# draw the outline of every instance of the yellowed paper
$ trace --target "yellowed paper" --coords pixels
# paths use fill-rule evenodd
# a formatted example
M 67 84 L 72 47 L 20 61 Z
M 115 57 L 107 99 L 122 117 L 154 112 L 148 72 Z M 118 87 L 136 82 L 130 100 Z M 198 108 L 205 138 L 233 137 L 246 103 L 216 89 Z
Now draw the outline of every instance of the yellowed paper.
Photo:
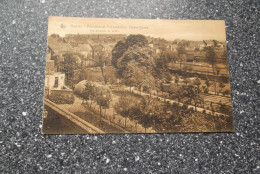
M 186 132 L 234 132 L 229 76 L 225 26 L 224 20 L 166 20 L 132 19 L 79 18 L 64 17 L 49 17 L 44 99 L 42 134 L 95 134 L 118 133 L 163 133 Z

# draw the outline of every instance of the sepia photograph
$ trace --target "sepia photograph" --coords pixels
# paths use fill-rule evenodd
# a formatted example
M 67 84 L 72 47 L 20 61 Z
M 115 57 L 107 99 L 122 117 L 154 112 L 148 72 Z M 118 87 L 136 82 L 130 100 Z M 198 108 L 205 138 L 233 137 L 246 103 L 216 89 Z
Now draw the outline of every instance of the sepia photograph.
M 172 20 L 150 19 L 127 19 L 56 17 L 49 17 L 47 40 L 46 65 L 44 88 L 43 123 L 42 134 L 98 134 L 131 133 L 168 133 L 201 132 L 234 132 L 227 47 L 226 39 L 225 22 L 221 20 Z

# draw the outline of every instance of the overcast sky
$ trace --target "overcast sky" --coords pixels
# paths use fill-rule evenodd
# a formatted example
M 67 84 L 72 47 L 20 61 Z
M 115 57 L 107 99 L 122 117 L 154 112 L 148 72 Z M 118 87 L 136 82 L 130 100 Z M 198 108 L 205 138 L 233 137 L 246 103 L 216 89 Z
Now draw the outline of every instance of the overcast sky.
M 226 41 L 225 22 L 222 20 L 172 20 L 150 19 L 129 19 L 95 18 L 83 18 L 61 17 L 49 17 L 48 35 L 54 34 L 58 34 L 63 37 L 66 34 L 141 34 L 149 36 L 158 37 L 168 40 L 182 39 L 189 40 L 208 40 L 215 39 L 221 41 Z

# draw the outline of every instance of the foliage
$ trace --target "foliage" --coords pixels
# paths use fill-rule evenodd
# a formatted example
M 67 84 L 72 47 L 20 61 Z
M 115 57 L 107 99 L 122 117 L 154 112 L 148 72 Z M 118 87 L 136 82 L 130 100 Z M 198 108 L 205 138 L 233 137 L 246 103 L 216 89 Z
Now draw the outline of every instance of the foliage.
M 84 100 L 90 100 L 96 102 L 99 106 L 100 110 L 102 109 L 100 108 L 107 109 L 110 107 L 110 103 L 112 99 L 111 96 L 111 91 L 107 86 L 98 84 L 99 83 L 86 82 L 84 83 L 84 87 L 83 91 L 81 88 L 76 85 L 74 92 L 78 95 L 82 97 L 84 102 Z
M 179 55 L 181 54 L 185 54 L 186 52 L 185 48 L 185 44 L 181 42 L 178 44 L 178 46 L 177 51 Z
M 103 45 L 99 44 L 94 44 L 89 46 L 92 48 L 92 54 L 94 62 L 99 66 L 102 74 L 102 76 L 106 85 L 107 82 L 107 78 L 104 75 L 104 63 L 108 61 L 109 59 L 109 52 L 105 49 Z
M 113 50 L 112 56 L 113 56 L 112 60 L 113 64 L 117 69 L 116 68 L 118 76 L 118 77 L 122 78 L 124 83 L 128 86 L 135 86 L 139 88 L 140 89 L 145 86 L 151 89 L 155 87 L 154 81 L 155 82 L 154 78 L 152 75 L 154 65 L 155 67 L 155 62 L 153 57 L 152 56 L 152 52 L 151 48 L 147 45 L 147 41 L 145 37 L 141 35 L 131 35 L 126 38 L 125 42 L 118 42 L 118 43 Z M 124 52 L 121 51 L 123 50 L 116 50 L 120 48 L 121 48 L 124 47 Z
M 93 100 L 95 99 L 95 95 L 96 89 L 94 85 L 90 83 L 86 83 L 85 86 L 84 91 L 83 89 L 82 95 L 83 99 L 88 100 Z
M 151 98 L 147 98 L 143 97 L 141 100 L 137 100 L 131 96 L 128 95 L 127 97 L 121 97 L 117 104 L 115 108 L 117 113 L 121 114 L 123 117 L 135 120 L 139 123 L 146 129 L 151 127 L 158 132 L 188 131 L 227 131 L 232 130 L 232 117 L 227 116 L 223 117 L 216 117 L 205 113 L 205 109 L 202 113 L 190 108 L 186 105 L 181 106 L 176 103 L 171 104 L 169 103 L 165 103 L 159 100 Z M 222 106 L 226 107 L 225 105 Z
M 121 96 L 119 99 L 118 104 L 117 102 L 115 106 L 114 107 L 115 111 L 119 114 L 125 118 L 125 127 L 126 125 L 126 118 L 128 118 L 128 117 L 133 119 L 132 111 L 134 111 L 135 114 L 138 114 L 135 112 L 139 112 L 133 108 L 138 108 L 135 106 L 136 104 L 134 101 L 133 97 L 125 97 Z
M 123 56 L 123 55 L 130 47 L 134 46 L 134 45 L 138 47 L 142 47 L 146 45 L 147 45 L 148 42 L 144 35 L 129 35 L 126 39 L 125 41 L 119 41 L 115 46 L 112 51 L 112 65 L 116 68 L 118 68 L 117 63 L 118 65 L 118 59 Z
M 126 44 L 122 41 L 118 41 L 116 45 L 114 47 L 112 51 L 112 58 L 111 62 L 114 67 L 117 68 L 118 68 L 117 65 L 118 60 L 124 53 L 128 48 Z
M 193 83 L 194 83 L 194 84 L 197 88 L 197 94 L 201 93 L 200 92 L 200 88 L 201 82 L 199 78 L 196 78 Z
M 73 104 L 75 99 L 74 96 L 75 95 L 70 95 L 68 96 L 60 94 L 54 93 L 56 94 L 51 94 L 47 96 L 48 99 L 57 104 Z
M 74 74 L 74 70 L 76 70 L 77 66 L 76 60 L 74 56 L 70 53 L 65 53 L 64 55 L 63 53 L 64 61 L 62 63 L 61 71 L 65 73 L 66 79 L 67 84 L 70 86 L 72 85 L 72 81 Z
M 105 90 L 96 90 L 95 93 L 95 98 L 94 98 L 97 103 L 100 107 L 100 108 L 104 108 L 105 109 L 109 108 L 111 99 L 111 95 L 109 91 Z
M 213 66 L 211 67 L 215 66 L 216 62 L 216 55 L 215 50 L 211 47 L 206 47 L 206 56 L 208 60 L 208 62 Z
M 56 67 L 58 72 L 64 70 L 62 68 L 62 64 L 63 60 L 62 62 L 62 57 L 58 55 L 52 55 L 51 59 L 54 60 L 55 66 Z

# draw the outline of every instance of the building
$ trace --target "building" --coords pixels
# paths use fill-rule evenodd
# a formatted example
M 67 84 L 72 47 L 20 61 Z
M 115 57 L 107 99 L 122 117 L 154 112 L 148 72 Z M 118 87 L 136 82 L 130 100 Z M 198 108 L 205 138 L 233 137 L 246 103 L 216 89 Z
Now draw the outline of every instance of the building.
M 56 73 L 50 73 L 52 74 L 46 73 L 45 80 L 45 87 L 47 87 L 47 88 L 52 90 L 53 89 L 57 90 L 61 90 L 65 88 L 65 74 L 58 72 L 54 72 Z
M 65 85 L 65 74 L 60 72 L 57 72 L 56 68 L 54 66 L 54 60 L 50 60 L 49 57 L 48 52 L 47 54 L 46 68 L 45 81 L 45 91 L 44 96 L 46 97 L 50 95 L 54 95 L 57 94 L 62 95 L 65 97 L 70 97 L 73 95 L 73 91 Z

